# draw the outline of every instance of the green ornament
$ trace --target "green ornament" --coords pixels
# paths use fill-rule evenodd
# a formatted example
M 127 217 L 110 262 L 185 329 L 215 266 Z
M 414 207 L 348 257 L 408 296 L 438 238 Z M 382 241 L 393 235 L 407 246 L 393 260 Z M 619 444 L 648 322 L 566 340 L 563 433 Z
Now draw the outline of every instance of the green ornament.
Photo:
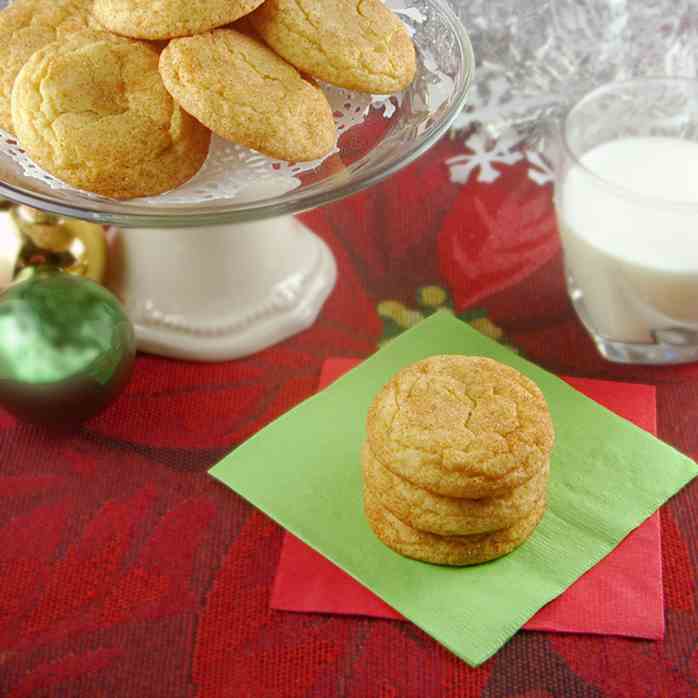
M 108 290 L 86 278 L 47 268 L 26 269 L 12 285 L 0 293 L 0 404 L 10 412 L 27 421 L 57 427 L 78 423 L 95 415 L 115 398 L 129 379 L 135 354 L 135 342 L 133 329 L 120 303 Z

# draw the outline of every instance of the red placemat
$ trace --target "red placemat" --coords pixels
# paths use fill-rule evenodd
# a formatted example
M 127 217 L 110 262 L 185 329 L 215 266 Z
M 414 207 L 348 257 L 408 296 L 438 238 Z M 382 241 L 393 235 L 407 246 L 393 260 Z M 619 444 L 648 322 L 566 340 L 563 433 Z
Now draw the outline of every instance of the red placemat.
M 558 598 L 539 611 L 526 625 L 525 629 L 636 637 L 652 639 L 663 638 L 664 632 L 662 573 L 659 513 L 656 513 L 630 535 L 609 555 Z M 279 610 L 329 613 L 401 619 L 400 615 L 372 593 L 326 559 L 293 536 L 286 533 L 271 597 L 271 607 Z M 584 379 L 568 378 L 568 383 L 596 401 L 656 435 L 656 407 L 655 388 L 651 386 Z M 359 363 L 352 359 L 329 359 L 324 364 L 320 382 L 321 389 Z

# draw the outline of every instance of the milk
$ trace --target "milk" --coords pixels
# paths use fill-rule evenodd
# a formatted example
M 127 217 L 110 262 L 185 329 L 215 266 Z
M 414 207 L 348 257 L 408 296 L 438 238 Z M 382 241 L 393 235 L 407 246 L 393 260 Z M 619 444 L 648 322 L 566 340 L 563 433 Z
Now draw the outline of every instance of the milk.
M 584 167 L 574 164 L 557 184 L 556 205 L 572 296 L 586 321 L 597 334 L 619 342 L 652 342 L 654 331 L 698 331 L 698 143 L 672 138 L 637 137 L 620 139 L 594 147 L 580 159 Z

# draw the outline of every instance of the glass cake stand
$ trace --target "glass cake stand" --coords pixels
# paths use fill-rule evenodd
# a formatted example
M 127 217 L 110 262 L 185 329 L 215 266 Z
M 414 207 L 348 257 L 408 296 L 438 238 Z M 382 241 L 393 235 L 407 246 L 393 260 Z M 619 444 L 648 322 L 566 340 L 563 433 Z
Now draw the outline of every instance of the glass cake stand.
M 354 114 L 354 123 L 341 122 L 337 152 L 311 169 L 266 162 L 261 169 L 242 169 L 244 186 L 228 191 L 210 179 L 217 176 L 209 162 L 198 186 L 183 185 L 192 196 L 169 195 L 120 203 L 66 187 L 32 165 L 8 135 L 0 142 L 0 196 L 48 212 L 119 227 L 110 259 L 110 285 L 122 299 L 133 322 L 140 350 L 167 356 L 204 361 L 232 359 L 244 356 L 283 340 L 313 323 L 336 281 L 336 264 L 326 244 L 297 220 L 292 214 L 324 205 L 360 191 L 399 171 L 429 149 L 447 130 L 464 105 L 473 76 L 474 58 L 468 35 L 446 0 L 393 0 L 386 3 L 399 13 L 412 32 L 418 55 L 418 72 L 412 87 L 397 97 L 373 100 L 338 91 L 343 112 Z M 246 150 L 251 159 L 266 160 Z M 213 147 L 232 148 L 219 142 Z

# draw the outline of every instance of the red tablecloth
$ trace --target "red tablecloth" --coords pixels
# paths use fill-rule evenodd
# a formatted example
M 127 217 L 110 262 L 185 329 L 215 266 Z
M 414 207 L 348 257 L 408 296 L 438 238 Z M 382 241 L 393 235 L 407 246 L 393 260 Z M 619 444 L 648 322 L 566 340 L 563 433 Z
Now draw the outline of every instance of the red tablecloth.
M 486 665 L 472 670 L 411 625 L 389 621 L 283 613 L 269 610 L 268 600 L 282 536 L 280 528 L 205 474 L 211 464 L 272 419 L 314 392 L 323 360 L 331 355 L 362 356 L 437 305 L 450 304 L 467 320 L 554 372 L 656 384 L 659 436 L 691 455 L 698 454 L 698 365 L 660 369 L 614 366 L 599 359 L 566 300 L 548 184 L 542 186 L 529 177 L 530 162 L 496 166 L 502 175 L 487 183 L 474 169 L 466 184 L 452 183 L 446 158 L 465 153 L 462 140 L 445 140 L 408 170 L 368 192 L 304 217 L 330 245 L 339 263 L 339 283 L 316 325 L 307 332 L 247 360 L 202 366 L 141 355 L 129 390 L 107 412 L 69 437 L 57 438 L 0 416 L 0 696 L 202 697 L 427 698 L 432 696 L 619 697 L 698 695 L 698 621 L 696 589 L 698 562 L 698 483 L 691 485 L 662 510 L 667 632 L 662 642 L 521 632 Z

